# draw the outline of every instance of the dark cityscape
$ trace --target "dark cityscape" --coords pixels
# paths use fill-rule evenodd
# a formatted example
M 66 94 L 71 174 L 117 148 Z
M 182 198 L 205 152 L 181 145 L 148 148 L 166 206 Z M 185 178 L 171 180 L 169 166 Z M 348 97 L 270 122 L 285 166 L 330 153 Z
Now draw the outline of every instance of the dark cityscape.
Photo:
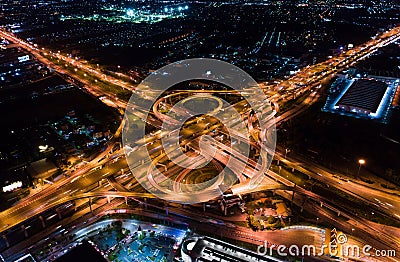
M 400 2 L 396 0 L 218 0 L 214 1 L 172 0 L 1 0 L 0 5 L 0 105 L 2 126 L 0 136 L 0 262 L 53 261 L 178 262 L 335 261 L 400 261 Z

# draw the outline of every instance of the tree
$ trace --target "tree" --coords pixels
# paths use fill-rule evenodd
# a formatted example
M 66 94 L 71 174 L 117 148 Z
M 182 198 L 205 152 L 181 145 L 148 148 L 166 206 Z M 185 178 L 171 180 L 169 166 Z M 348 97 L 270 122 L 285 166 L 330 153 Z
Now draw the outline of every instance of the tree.
M 249 226 L 252 230 L 256 231 L 260 228 L 258 228 L 258 223 L 256 219 L 255 219 L 253 215 L 249 215 L 247 219 L 248 221 Z
M 269 224 L 271 224 L 275 223 L 275 218 L 273 216 L 269 216 L 267 221 L 268 221 Z

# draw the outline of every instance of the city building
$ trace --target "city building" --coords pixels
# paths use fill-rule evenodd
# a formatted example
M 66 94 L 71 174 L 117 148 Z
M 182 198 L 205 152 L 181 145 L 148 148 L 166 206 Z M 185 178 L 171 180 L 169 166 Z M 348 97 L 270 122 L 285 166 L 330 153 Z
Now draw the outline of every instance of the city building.
M 400 80 L 392 77 L 372 76 L 367 76 L 364 78 L 357 77 L 348 79 L 348 75 L 338 75 L 337 80 L 332 85 L 330 89 L 330 93 L 323 108 L 323 111 L 335 113 L 359 118 L 372 119 L 386 124 L 390 115 L 392 106 L 391 105 L 396 93 Z
M 188 262 L 205 262 L 209 261 L 238 262 L 249 262 L 256 261 L 263 262 L 278 261 L 282 261 L 282 260 L 272 257 L 265 255 L 264 256 L 237 246 L 231 244 L 223 241 L 205 236 L 206 237 L 191 237 L 185 240 L 182 244 L 181 250 L 182 256 L 183 261 Z
M 338 102 L 334 106 L 337 110 L 338 108 L 349 112 L 353 112 L 359 114 L 363 114 L 372 116 L 376 116 L 380 105 L 384 102 L 383 99 L 385 94 L 388 90 L 388 84 L 384 82 L 373 79 L 355 79 L 351 81 L 347 89 L 340 98 Z

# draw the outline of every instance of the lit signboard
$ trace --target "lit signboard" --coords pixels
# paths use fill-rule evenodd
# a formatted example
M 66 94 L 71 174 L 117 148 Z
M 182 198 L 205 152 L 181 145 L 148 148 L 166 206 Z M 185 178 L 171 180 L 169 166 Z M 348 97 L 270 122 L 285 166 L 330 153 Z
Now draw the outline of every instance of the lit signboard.
M 3 187 L 3 192 L 7 192 L 12 191 L 18 188 L 22 187 L 22 182 L 20 181 L 16 182 L 15 182 L 9 185 Z
M 26 56 L 22 56 L 18 57 L 18 61 L 20 62 L 24 62 L 29 60 L 30 59 L 29 55 L 24 55 Z

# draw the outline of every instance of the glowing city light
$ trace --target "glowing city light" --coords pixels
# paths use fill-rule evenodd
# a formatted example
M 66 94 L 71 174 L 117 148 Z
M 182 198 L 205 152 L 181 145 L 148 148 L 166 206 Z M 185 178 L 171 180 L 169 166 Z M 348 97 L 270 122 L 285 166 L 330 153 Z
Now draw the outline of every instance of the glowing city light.
M 187 4 L 185 7 L 185 10 L 189 9 L 188 8 Z
M 166 6 L 164 9 L 165 12 L 168 12 L 168 8 Z
M 130 16 L 134 16 L 134 11 L 132 9 L 128 9 L 127 11 L 127 15 Z
M 180 5 L 178 8 L 179 11 L 182 11 L 183 9 Z
M 7 192 L 12 191 L 18 188 L 22 187 L 22 182 L 20 181 L 16 182 L 15 182 L 9 185 L 3 187 L 3 192 Z
M 39 148 L 40 152 L 44 152 L 48 149 L 48 145 L 42 146 L 44 145 L 40 145 Z

